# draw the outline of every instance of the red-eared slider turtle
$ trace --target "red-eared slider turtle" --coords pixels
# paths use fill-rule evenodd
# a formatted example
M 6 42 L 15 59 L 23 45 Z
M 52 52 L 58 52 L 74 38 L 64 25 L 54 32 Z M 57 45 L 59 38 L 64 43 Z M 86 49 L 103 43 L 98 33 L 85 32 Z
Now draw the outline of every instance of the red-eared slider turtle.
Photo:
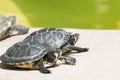
M 28 28 L 23 27 L 25 26 L 19 25 L 15 25 L 16 21 L 16 16 L 13 16 L 5 17 L 1 15 L 0 16 L 0 40 L 4 39 L 9 36 L 15 35 L 24 34 L 28 32 Z
M 71 65 L 75 65 L 76 59 L 68 56 L 61 55 L 65 52 L 74 50 L 75 51 L 80 52 L 84 52 L 88 51 L 88 48 L 82 48 L 74 46 L 75 44 L 78 40 L 79 35 L 78 33 L 72 34 L 63 30 L 64 29 L 49 28 L 45 28 L 40 30 L 39 30 L 31 34 L 21 42 L 17 43 L 8 49 L 5 54 L 3 54 L 0 58 L 2 62 L 3 63 L 8 65 L 12 65 L 16 67 L 23 68 L 38 69 L 43 73 L 50 73 L 50 71 L 46 68 L 49 67 L 50 67 L 56 64 L 57 60 L 60 60 L 66 63 Z

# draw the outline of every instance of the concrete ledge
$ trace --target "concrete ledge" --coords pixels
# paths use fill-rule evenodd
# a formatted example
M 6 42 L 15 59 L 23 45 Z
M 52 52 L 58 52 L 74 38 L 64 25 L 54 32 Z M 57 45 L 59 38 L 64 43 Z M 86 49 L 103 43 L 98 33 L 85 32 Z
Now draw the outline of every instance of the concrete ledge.
M 80 33 L 80 38 L 76 45 L 79 46 L 84 47 L 88 47 L 89 49 L 89 51 L 84 53 L 77 53 L 69 55 L 77 59 L 77 61 L 75 66 L 69 66 L 71 65 L 62 64 L 59 60 L 57 66 L 52 68 L 48 68 L 52 71 L 52 74 L 42 74 L 37 70 L 16 70 L 2 69 L 2 65 L 0 63 L 0 80 L 21 80 L 19 79 L 26 80 L 120 80 L 120 31 L 112 30 L 86 30 L 70 29 L 66 29 L 64 30 L 69 31 L 75 33 Z M 25 35 L 21 35 L 8 38 L 7 39 L 0 42 L 0 55 L 1 55 L 12 45 L 17 42 L 21 41 L 28 35 L 32 32 L 39 29 L 30 29 L 29 33 Z

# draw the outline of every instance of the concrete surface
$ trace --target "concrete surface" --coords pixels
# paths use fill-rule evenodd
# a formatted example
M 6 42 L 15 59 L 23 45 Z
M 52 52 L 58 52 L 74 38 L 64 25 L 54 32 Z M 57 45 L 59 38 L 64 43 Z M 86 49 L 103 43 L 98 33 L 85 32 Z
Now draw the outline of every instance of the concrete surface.
M 3 67 L 0 63 L 0 80 L 21 80 L 19 79 L 26 80 L 120 80 L 120 31 L 112 30 L 82 30 L 70 29 L 66 29 L 67 31 L 80 33 L 80 38 L 76 45 L 79 46 L 83 47 L 87 47 L 89 48 L 89 52 L 71 54 L 70 56 L 73 56 L 77 61 L 75 66 L 69 66 L 71 65 L 62 64 L 59 60 L 56 67 L 50 68 L 49 69 L 53 72 L 50 74 L 43 74 L 41 73 L 37 70 L 17 70 L 7 69 L 3 69 Z M 0 42 L 0 55 L 2 55 L 9 47 L 15 43 L 20 41 L 24 39 L 28 34 L 24 35 L 16 36 L 8 38 L 7 39 Z M 30 29 L 29 33 L 30 33 L 39 29 Z

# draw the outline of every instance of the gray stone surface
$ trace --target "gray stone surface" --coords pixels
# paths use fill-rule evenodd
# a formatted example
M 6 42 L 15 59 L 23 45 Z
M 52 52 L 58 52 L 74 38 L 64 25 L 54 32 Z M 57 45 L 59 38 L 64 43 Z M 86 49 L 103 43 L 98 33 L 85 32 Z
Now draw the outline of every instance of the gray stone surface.
M 0 63 L 0 80 L 39 80 L 120 80 L 120 31 L 118 30 L 86 30 L 70 29 L 66 29 L 64 30 L 69 31 L 75 33 L 75 32 L 80 33 L 80 38 L 76 45 L 79 46 L 84 47 L 88 47 L 89 49 L 89 51 L 84 53 L 80 53 L 70 54 L 70 56 L 75 57 L 77 61 L 75 66 L 65 65 L 67 64 L 62 64 L 62 62 L 58 61 L 57 66 L 52 68 L 48 68 L 53 72 L 50 74 L 43 74 L 41 73 L 37 70 L 16 70 L 2 69 L 3 67 Z M 0 42 L 0 55 L 2 55 L 9 47 L 15 43 L 20 41 L 24 39 L 30 33 L 39 29 L 30 29 L 29 33 L 25 35 L 21 35 L 8 38 L 7 39 Z

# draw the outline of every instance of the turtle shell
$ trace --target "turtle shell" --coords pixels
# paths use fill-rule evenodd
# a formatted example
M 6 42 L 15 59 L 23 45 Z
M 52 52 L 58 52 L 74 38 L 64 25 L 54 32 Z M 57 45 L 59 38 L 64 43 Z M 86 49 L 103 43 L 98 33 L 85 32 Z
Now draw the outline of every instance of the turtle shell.
M 46 28 L 39 30 L 35 32 L 34 32 L 31 34 L 21 42 L 19 42 L 15 44 L 7 50 L 5 54 L 3 54 L 0 58 L 3 63 L 5 63 L 13 65 L 19 63 L 29 63 L 42 59 L 48 52 L 53 51 L 55 50 L 53 49 L 59 48 L 66 43 L 68 42 L 66 41 L 68 41 L 70 37 L 70 33 L 65 31 L 61 29 L 51 28 Z M 24 65 L 23 68 L 25 67 Z
M 0 15 L 0 40 L 8 36 L 9 33 L 8 33 L 12 24 L 13 23 L 9 20 L 7 20 L 9 19 L 5 17 Z
M 68 39 L 69 41 L 70 35 L 72 33 L 64 31 L 63 29 L 49 28 L 45 28 L 43 29 L 42 29 L 32 33 L 33 34 L 29 34 L 31 35 L 29 36 L 25 39 L 24 40 L 25 44 L 26 43 L 30 41 L 34 41 L 36 43 L 44 43 L 48 45 L 50 47 L 59 48 L 65 44 L 66 42 L 67 44 Z
M 37 44 L 39 43 L 32 45 L 34 44 L 29 44 L 32 42 L 26 43 L 20 42 L 15 44 L 7 50 L 5 54 L 3 54 L 0 58 L 3 63 L 12 64 L 26 62 L 26 63 L 30 61 L 30 62 L 39 60 L 40 59 L 43 57 L 44 57 L 45 53 L 46 55 L 48 51 L 50 51 L 47 47 L 47 45 L 43 44 Z

